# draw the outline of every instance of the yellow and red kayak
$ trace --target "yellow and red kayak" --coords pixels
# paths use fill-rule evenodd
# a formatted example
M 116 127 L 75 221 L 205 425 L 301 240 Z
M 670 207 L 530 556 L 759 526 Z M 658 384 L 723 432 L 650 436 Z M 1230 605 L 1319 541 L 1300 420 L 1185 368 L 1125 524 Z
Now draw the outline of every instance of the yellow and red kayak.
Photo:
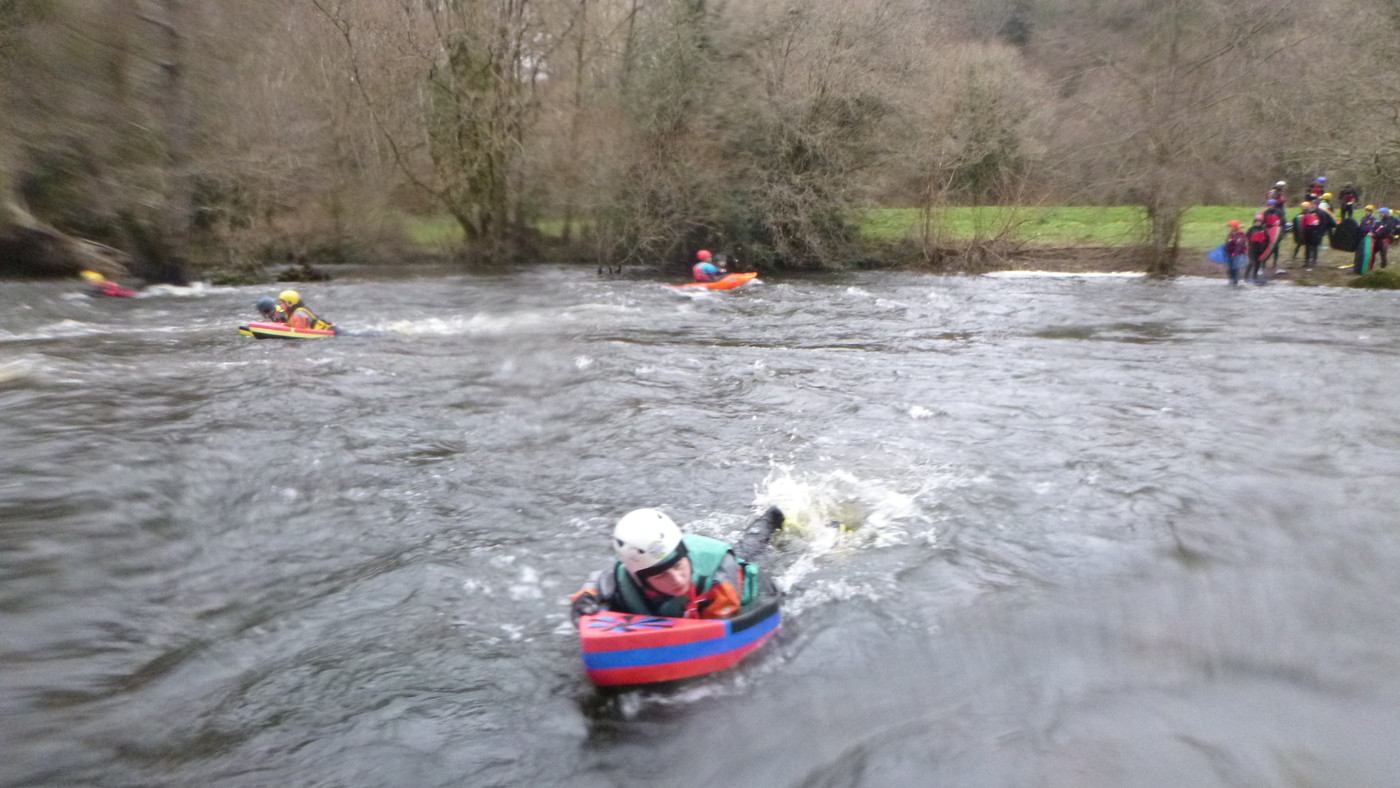
M 667 285 L 676 289 L 697 289 L 726 290 L 733 289 L 745 284 L 757 277 L 757 272 L 746 272 L 744 273 L 731 273 L 717 280 L 709 282 L 692 282 L 679 285 Z
M 335 330 L 301 329 L 295 328 L 279 323 L 271 323 L 255 322 L 238 328 L 240 335 L 249 336 L 260 339 L 272 338 L 287 339 L 317 339 L 337 336 Z

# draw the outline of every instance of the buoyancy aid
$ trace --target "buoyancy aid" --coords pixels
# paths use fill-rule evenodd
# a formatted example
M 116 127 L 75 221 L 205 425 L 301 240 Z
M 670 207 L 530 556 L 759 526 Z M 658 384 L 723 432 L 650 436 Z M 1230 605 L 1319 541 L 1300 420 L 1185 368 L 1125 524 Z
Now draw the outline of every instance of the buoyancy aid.
M 288 314 L 286 322 L 294 327 L 307 328 L 317 330 L 334 330 L 334 324 L 320 318 L 313 312 L 302 304 L 297 303 Z
M 696 534 L 688 534 L 682 536 L 691 565 L 693 591 L 699 596 L 710 590 L 715 581 L 715 575 L 728 558 L 737 563 L 740 577 L 736 578 L 741 606 L 749 604 L 759 595 L 759 568 L 734 556 L 731 546 L 719 540 Z M 600 591 L 605 598 L 616 596 L 627 612 L 679 618 L 684 617 L 690 600 L 686 597 L 665 595 L 643 590 L 620 562 L 616 562 L 611 573 L 612 584 L 602 584 Z M 607 585 L 615 586 L 615 594 L 609 589 Z
M 692 274 L 694 281 L 701 282 L 708 282 L 717 281 L 722 275 L 712 263 L 706 261 L 698 263 L 692 267 Z
M 1229 256 L 1242 255 L 1247 253 L 1248 249 L 1248 239 L 1244 232 L 1236 231 L 1228 235 L 1225 245 L 1225 253 Z

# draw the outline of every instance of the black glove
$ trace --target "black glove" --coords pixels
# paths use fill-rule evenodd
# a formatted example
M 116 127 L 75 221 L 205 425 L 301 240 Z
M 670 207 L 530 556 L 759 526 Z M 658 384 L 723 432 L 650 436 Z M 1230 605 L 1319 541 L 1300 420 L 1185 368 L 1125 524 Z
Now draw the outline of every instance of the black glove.
M 571 614 L 573 622 L 577 624 L 581 617 L 598 613 L 601 607 L 597 594 L 590 590 L 584 590 L 576 593 L 573 597 L 571 605 Z
M 765 537 L 783 526 L 786 517 L 779 507 L 771 506 L 754 521 L 746 531 L 746 534 L 761 534 Z

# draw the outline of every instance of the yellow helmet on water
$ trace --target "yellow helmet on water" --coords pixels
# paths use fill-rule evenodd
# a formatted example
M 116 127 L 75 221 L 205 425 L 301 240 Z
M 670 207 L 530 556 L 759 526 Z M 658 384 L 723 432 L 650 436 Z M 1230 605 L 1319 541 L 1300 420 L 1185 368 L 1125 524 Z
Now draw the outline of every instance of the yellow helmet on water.
M 100 284 L 105 281 L 105 277 L 95 271 L 87 270 L 83 270 L 79 272 L 81 277 L 86 281 L 92 284 Z
M 279 295 L 279 299 L 290 305 L 294 305 L 300 303 L 300 297 L 298 292 L 294 290 L 288 289 L 283 291 Z

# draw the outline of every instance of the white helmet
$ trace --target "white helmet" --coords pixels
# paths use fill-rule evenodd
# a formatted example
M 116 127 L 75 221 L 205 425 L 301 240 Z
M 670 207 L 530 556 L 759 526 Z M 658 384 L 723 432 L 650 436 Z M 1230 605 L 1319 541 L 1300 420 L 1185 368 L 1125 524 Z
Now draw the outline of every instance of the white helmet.
M 634 578 L 639 578 L 639 573 L 653 574 L 674 564 L 683 554 L 680 529 L 665 513 L 655 509 L 645 508 L 626 513 L 617 523 L 613 532 L 614 548 L 621 563 Z

